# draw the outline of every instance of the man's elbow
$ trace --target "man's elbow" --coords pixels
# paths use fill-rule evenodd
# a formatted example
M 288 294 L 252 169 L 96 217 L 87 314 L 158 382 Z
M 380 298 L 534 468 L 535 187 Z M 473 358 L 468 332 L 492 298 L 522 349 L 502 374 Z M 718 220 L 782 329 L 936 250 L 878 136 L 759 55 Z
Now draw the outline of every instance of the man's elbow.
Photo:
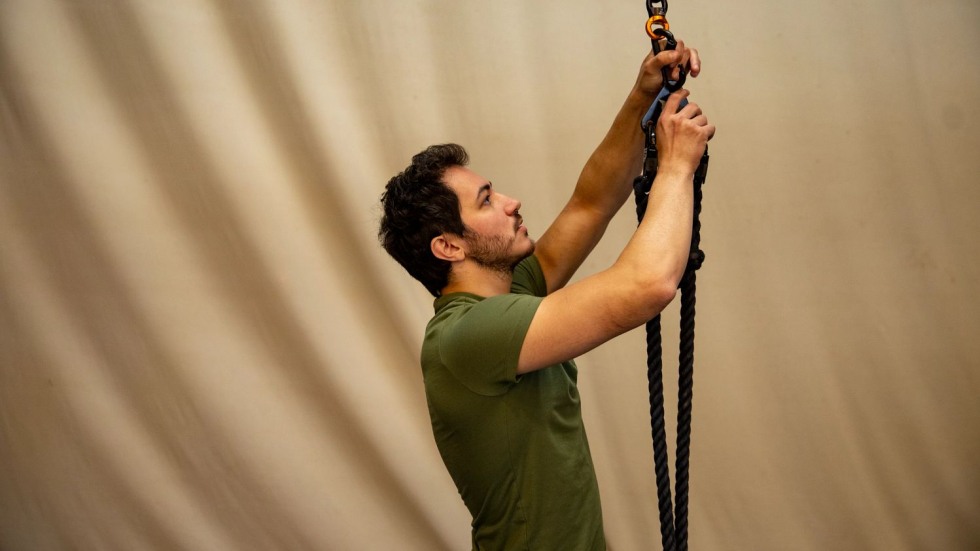
M 669 303 L 676 297 L 678 289 L 678 283 L 673 278 L 663 277 L 655 280 L 650 287 L 649 294 L 646 298 L 645 302 L 650 310 L 648 313 L 648 319 L 660 314 Z
M 632 298 L 629 303 L 629 309 L 632 315 L 629 316 L 631 324 L 640 325 L 660 314 L 663 310 L 676 296 L 678 287 L 677 282 L 672 277 L 650 275 L 634 280 L 634 289 L 631 294 Z

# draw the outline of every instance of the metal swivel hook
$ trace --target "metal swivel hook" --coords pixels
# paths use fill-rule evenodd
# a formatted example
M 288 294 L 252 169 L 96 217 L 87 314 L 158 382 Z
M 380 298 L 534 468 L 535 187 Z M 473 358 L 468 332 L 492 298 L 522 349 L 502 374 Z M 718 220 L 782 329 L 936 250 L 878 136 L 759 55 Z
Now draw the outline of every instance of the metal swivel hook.
M 667 0 L 646 0 L 646 5 L 649 17 L 652 17 L 657 14 L 665 16 L 668 8 Z M 662 4 L 659 7 L 655 7 L 655 4 Z

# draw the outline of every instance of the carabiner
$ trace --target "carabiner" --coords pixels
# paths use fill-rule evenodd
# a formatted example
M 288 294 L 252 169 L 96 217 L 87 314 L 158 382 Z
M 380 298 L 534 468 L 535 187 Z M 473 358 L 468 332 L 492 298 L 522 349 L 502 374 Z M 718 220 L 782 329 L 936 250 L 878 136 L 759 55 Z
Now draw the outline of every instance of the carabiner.
M 654 129 L 655 124 L 663 108 L 668 95 L 682 88 L 686 80 L 687 71 L 684 66 L 679 66 L 679 78 L 675 81 L 670 80 L 671 67 L 666 66 L 661 68 L 661 72 L 663 79 L 663 87 L 645 115 L 641 120 L 641 126 L 651 147 L 656 148 L 656 141 Z M 669 30 L 669 24 L 666 18 L 667 6 L 667 0 L 645 0 L 649 16 L 646 26 L 647 33 L 650 38 L 654 55 L 660 54 L 661 50 L 660 40 L 666 41 L 663 51 L 676 49 L 677 41 Z M 687 99 L 682 99 L 680 105 L 682 107 L 687 104 Z M 662 4 L 655 8 L 654 4 Z M 653 172 L 657 171 L 654 165 Z
M 659 39 L 666 39 L 666 45 L 663 51 L 676 50 L 677 42 L 672 33 L 665 28 L 657 28 L 653 30 L 652 37 L 653 49 L 655 54 L 660 52 Z M 677 80 L 673 81 L 669 79 L 670 73 L 670 67 L 665 66 L 661 68 L 665 87 L 670 92 L 674 92 L 682 88 L 686 81 L 687 69 L 683 66 L 679 66 L 679 76 Z

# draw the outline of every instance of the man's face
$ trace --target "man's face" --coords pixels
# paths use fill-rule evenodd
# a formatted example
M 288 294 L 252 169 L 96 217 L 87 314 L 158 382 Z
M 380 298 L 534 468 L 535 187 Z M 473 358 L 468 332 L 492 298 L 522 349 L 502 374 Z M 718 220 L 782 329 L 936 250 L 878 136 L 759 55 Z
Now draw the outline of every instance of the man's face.
M 511 271 L 520 261 L 533 253 L 535 244 L 529 236 L 519 211 L 521 203 L 494 190 L 490 182 L 465 167 L 451 167 L 444 172 L 444 181 L 456 194 L 459 200 L 462 220 L 471 233 L 466 237 L 467 257 L 488 268 L 500 271 Z

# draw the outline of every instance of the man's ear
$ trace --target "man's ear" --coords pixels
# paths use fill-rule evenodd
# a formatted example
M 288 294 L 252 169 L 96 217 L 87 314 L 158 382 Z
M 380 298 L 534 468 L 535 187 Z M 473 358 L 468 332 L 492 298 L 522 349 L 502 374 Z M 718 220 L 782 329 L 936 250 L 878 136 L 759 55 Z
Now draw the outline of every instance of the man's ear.
M 448 234 L 441 234 L 432 239 L 430 243 L 430 249 L 435 257 L 442 260 L 446 260 L 451 262 L 460 261 L 465 258 L 465 252 L 461 245 L 461 237 Z

